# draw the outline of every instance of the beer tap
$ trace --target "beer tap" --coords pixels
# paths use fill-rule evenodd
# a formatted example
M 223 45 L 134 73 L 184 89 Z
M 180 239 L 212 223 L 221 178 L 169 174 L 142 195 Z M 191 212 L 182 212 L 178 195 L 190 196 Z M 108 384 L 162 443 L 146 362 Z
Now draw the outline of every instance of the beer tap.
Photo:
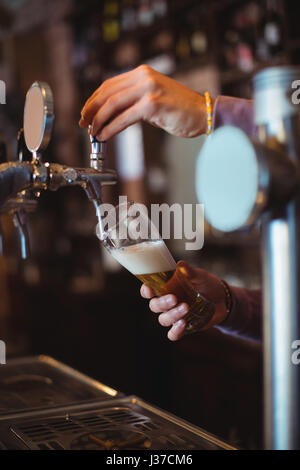
M 114 170 L 105 170 L 105 155 L 104 151 L 105 143 L 98 142 L 95 138 L 91 138 L 90 168 L 75 168 L 53 163 L 42 163 L 40 154 L 49 142 L 52 125 L 54 119 L 52 94 L 48 85 L 35 82 L 32 86 L 29 92 L 36 94 L 36 89 L 39 91 L 39 99 L 42 99 L 43 119 L 36 136 L 32 135 L 32 130 L 29 124 L 27 132 L 24 124 L 25 137 L 27 148 L 32 152 L 34 168 L 33 183 L 32 182 L 33 189 L 45 189 L 56 190 L 61 187 L 72 185 L 78 185 L 84 190 L 91 201 L 96 201 L 101 202 L 101 193 L 102 186 L 116 183 L 116 174 Z M 32 107 L 36 106 L 35 97 L 33 94 Z M 38 102 L 38 111 L 41 112 L 41 104 Z M 25 104 L 24 123 L 26 115 L 26 106 Z M 31 97 L 27 97 L 27 100 Z
M 0 214 L 8 213 L 12 216 L 14 224 L 18 230 L 19 235 L 21 255 L 22 259 L 27 259 L 30 255 L 30 250 L 27 226 L 27 213 L 36 210 L 37 201 L 32 198 L 28 191 L 22 191 L 14 197 L 7 200 L 0 206 Z M 21 129 L 18 134 L 18 161 L 20 162 L 25 161 L 24 156 L 25 148 L 23 134 L 23 129 Z M 2 168 L 5 167 L 12 170 L 15 166 L 6 162 L 6 157 L 5 144 L 2 143 L 0 152 L 1 154 L 1 163 L 3 163 Z M 1 236 L 1 252 L 3 252 L 3 242 Z
M 24 111 L 24 132 L 19 132 L 18 162 L 0 163 L 0 212 L 7 212 L 13 215 L 15 223 L 20 233 L 22 257 L 27 257 L 29 248 L 28 237 L 26 225 L 26 219 L 27 213 L 35 209 L 37 202 L 37 198 L 42 190 L 50 190 L 54 191 L 64 186 L 80 186 L 85 192 L 89 200 L 94 204 L 99 219 L 99 207 L 102 197 L 102 186 L 116 183 L 116 171 L 105 169 L 105 143 L 97 141 L 94 137 L 90 137 L 91 141 L 90 168 L 75 168 L 55 163 L 42 162 L 42 153 L 46 148 L 50 140 L 54 120 L 53 97 L 50 87 L 46 83 L 34 82 L 27 92 Z M 23 136 L 27 148 L 22 148 Z
M 300 77 L 300 69 L 295 67 L 273 67 L 261 71 L 254 77 L 254 91 L 255 123 L 258 129 L 258 140 L 251 139 L 239 129 L 229 126 L 218 129 L 208 138 L 198 158 L 196 176 L 196 187 L 199 201 L 204 204 L 206 218 L 213 227 L 224 232 L 234 231 L 260 223 L 262 239 L 263 281 L 264 399 L 264 418 L 265 448 L 270 449 L 300 449 L 300 366 L 293 359 L 293 353 L 300 341 L 300 252 L 299 248 L 300 220 L 300 137 L 299 133 L 300 113 L 298 101 L 293 99 L 293 86 Z
M 6 161 L 6 146 L 4 141 L 0 140 L 0 164 Z M 0 255 L 3 255 L 3 238 L 2 225 L 1 218 L 0 220 Z
M 19 235 L 21 255 L 22 259 L 28 259 L 30 256 L 30 247 L 28 229 L 28 214 L 36 210 L 37 206 L 37 199 L 30 190 L 25 190 L 17 194 L 17 198 L 10 199 L 4 206 L 4 210 L 10 210 L 13 217 L 14 224 L 18 231 Z M 31 155 L 25 144 L 23 127 L 18 132 L 17 142 L 18 140 L 17 153 L 17 160 L 20 162 L 31 161 Z
M 104 141 L 98 141 L 96 137 L 91 135 L 91 126 L 89 126 L 88 129 L 91 146 L 90 160 L 90 164 L 91 168 L 93 168 L 97 170 L 104 171 L 105 167 L 106 155 L 106 142 Z

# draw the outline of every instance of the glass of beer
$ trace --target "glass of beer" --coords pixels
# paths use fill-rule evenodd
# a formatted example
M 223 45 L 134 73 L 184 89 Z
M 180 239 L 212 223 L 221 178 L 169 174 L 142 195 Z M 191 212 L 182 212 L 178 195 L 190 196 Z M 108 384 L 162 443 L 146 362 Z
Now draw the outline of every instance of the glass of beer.
M 98 238 L 113 257 L 125 268 L 134 275 L 143 283 L 152 288 L 156 296 L 171 294 L 176 295 L 178 302 L 186 302 L 189 306 L 189 310 L 184 318 L 186 322 L 185 333 L 194 333 L 206 325 L 214 314 L 215 308 L 214 303 L 209 301 L 196 291 L 192 283 L 181 271 L 156 228 L 148 217 L 147 213 L 139 208 L 145 207 L 130 201 L 115 207 L 99 223 L 96 230 Z

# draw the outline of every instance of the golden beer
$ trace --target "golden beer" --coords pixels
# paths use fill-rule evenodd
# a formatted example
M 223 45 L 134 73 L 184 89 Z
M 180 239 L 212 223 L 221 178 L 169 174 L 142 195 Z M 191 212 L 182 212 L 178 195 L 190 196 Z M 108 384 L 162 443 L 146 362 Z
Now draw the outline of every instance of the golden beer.
M 157 296 L 169 294 L 176 295 L 178 302 L 186 302 L 189 306 L 189 310 L 185 318 L 187 323 L 185 331 L 190 333 L 196 331 L 208 323 L 214 312 L 214 304 L 206 300 L 201 294 L 197 292 L 192 284 L 177 266 L 175 261 L 162 239 L 152 241 L 147 241 L 124 247 L 110 250 L 111 255 L 123 266 L 134 275 L 142 282 L 151 287 Z

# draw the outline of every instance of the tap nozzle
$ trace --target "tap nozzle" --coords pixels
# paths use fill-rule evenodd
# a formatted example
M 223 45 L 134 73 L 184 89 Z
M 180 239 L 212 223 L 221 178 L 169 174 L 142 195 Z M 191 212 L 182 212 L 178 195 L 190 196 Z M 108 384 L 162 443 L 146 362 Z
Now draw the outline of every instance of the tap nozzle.
M 21 209 L 16 211 L 13 216 L 13 221 L 18 230 L 20 242 L 21 256 L 24 261 L 30 257 L 30 249 L 29 236 L 27 226 L 27 216 L 25 211 Z
M 96 137 L 91 135 L 91 126 L 88 128 L 91 146 L 90 160 L 90 164 L 91 168 L 102 171 L 105 169 L 106 147 L 106 142 L 104 141 L 98 141 Z

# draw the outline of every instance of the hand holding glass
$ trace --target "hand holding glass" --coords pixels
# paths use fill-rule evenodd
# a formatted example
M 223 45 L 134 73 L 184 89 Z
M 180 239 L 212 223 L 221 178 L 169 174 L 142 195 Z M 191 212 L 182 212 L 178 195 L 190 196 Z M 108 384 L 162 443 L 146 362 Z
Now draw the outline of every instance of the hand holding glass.
M 169 294 L 174 294 L 179 302 L 186 302 L 189 306 L 189 310 L 184 318 L 186 322 L 185 333 L 192 333 L 198 331 L 207 324 L 213 315 L 215 310 L 214 304 L 203 297 L 194 287 L 188 278 L 178 269 L 174 259 L 163 240 L 160 238 L 158 230 L 153 225 L 145 211 L 141 210 L 141 205 L 127 202 L 112 209 L 100 222 L 97 227 L 97 234 L 104 246 L 117 261 L 141 281 L 153 289 L 154 293 L 158 296 Z

